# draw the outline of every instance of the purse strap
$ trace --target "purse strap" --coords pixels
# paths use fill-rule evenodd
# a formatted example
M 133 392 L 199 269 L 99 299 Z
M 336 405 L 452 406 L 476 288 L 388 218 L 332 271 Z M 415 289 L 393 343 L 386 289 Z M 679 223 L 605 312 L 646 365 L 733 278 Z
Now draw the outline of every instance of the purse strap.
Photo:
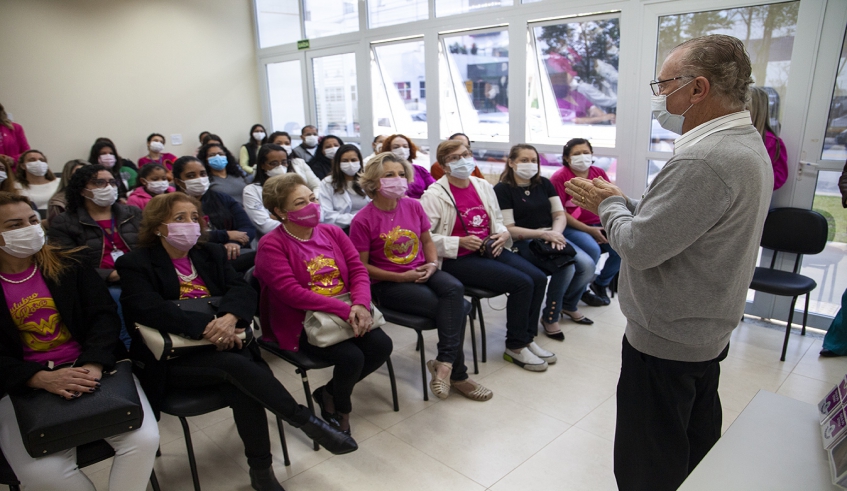
M 457 213 L 457 217 L 459 220 L 467 236 L 471 235 L 466 226 L 462 218 L 460 210 L 458 208 L 457 204 L 452 195 L 444 186 L 439 183 L 435 183 L 440 187 L 446 192 L 452 203 Z

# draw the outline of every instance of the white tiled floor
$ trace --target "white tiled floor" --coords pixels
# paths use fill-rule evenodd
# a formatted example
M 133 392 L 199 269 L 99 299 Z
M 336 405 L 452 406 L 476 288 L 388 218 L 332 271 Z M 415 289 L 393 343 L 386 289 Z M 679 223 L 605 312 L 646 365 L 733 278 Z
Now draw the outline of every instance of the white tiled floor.
M 538 343 L 558 354 L 559 361 L 544 373 L 530 373 L 502 360 L 505 312 L 492 309 L 483 302 L 488 336 L 488 360 L 473 377 L 495 391 L 493 400 L 481 404 L 454 394 L 444 401 L 431 397 L 429 403 L 422 400 L 421 376 L 414 332 L 391 324 L 384 328 L 396 343 L 392 357 L 398 384 L 400 412 L 392 412 L 388 374 L 384 367 L 359 384 L 354 393 L 353 433 L 361 449 L 347 456 L 333 456 L 323 449 L 315 453 L 305 435 L 286 425 L 286 433 L 292 464 L 285 468 L 274 420 L 269 418 L 276 474 L 287 490 L 455 490 L 616 489 L 611 462 L 615 412 L 615 389 L 619 372 L 621 341 L 625 321 L 615 299 L 610 307 L 582 309 L 596 324 L 584 327 L 562 320 L 567 339 L 563 344 L 540 335 Z M 784 331 L 748 318 L 733 334 L 729 357 L 723 362 L 720 392 L 724 409 L 724 431 L 761 388 L 814 404 L 847 372 L 847 358 L 820 359 L 821 336 L 791 334 L 786 362 L 778 361 Z M 242 446 L 228 409 L 189 420 L 203 490 L 251 490 Z M 165 415 L 160 423 L 162 455 L 154 465 L 163 490 L 190 490 L 192 486 L 182 431 L 177 419 Z M 291 366 L 270 356 L 268 360 L 278 377 L 301 403 L 306 403 L 301 383 Z M 85 469 L 100 490 L 108 489 L 109 461 Z M 329 369 L 309 374 L 314 389 L 330 378 Z M 426 333 L 427 359 L 434 357 L 435 333 Z M 465 351 L 472 371 L 469 335 Z M 496 309 L 503 307 L 503 297 L 490 302 Z

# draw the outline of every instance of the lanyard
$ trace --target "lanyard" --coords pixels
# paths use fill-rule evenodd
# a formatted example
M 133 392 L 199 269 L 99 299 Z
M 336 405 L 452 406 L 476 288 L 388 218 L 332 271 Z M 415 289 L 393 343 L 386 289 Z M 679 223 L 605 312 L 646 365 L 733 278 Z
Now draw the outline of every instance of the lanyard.
M 116 222 L 113 214 L 111 218 L 111 233 L 107 232 L 108 231 L 101 226 L 105 236 L 107 234 L 112 245 L 112 251 L 117 250 L 117 246 L 115 238 L 117 234 L 116 226 Z

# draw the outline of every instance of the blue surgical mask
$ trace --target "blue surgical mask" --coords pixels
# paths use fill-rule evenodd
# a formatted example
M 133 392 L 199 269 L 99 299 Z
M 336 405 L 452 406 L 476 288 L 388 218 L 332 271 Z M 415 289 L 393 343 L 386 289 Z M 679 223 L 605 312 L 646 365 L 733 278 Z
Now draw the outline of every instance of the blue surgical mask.
M 221 170 L 225 169 L 228 163 L 226 156 L 216 155 L 208 158 L 208 162 L 211 168 L 215 170 Z
M 461 158 L 454 162 L 450 163 L 451 176 L 458 179 L 468 179 L 471 175 L 476 166 L 474 159 L 472 158 Z

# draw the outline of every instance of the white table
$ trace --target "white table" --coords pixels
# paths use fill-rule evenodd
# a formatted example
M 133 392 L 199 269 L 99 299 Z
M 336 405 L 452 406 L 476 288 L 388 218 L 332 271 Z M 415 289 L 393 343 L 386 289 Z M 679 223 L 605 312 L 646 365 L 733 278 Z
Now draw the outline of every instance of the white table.
M 766 391 L 760 390 L 717 443 L 689 476 L 679 491 L 712 490 L 730 491 L 735 490 L 780 490 L 793 491 L 840 490 L 831 483 L 828 455 L 823 449 L 816 406 Z

